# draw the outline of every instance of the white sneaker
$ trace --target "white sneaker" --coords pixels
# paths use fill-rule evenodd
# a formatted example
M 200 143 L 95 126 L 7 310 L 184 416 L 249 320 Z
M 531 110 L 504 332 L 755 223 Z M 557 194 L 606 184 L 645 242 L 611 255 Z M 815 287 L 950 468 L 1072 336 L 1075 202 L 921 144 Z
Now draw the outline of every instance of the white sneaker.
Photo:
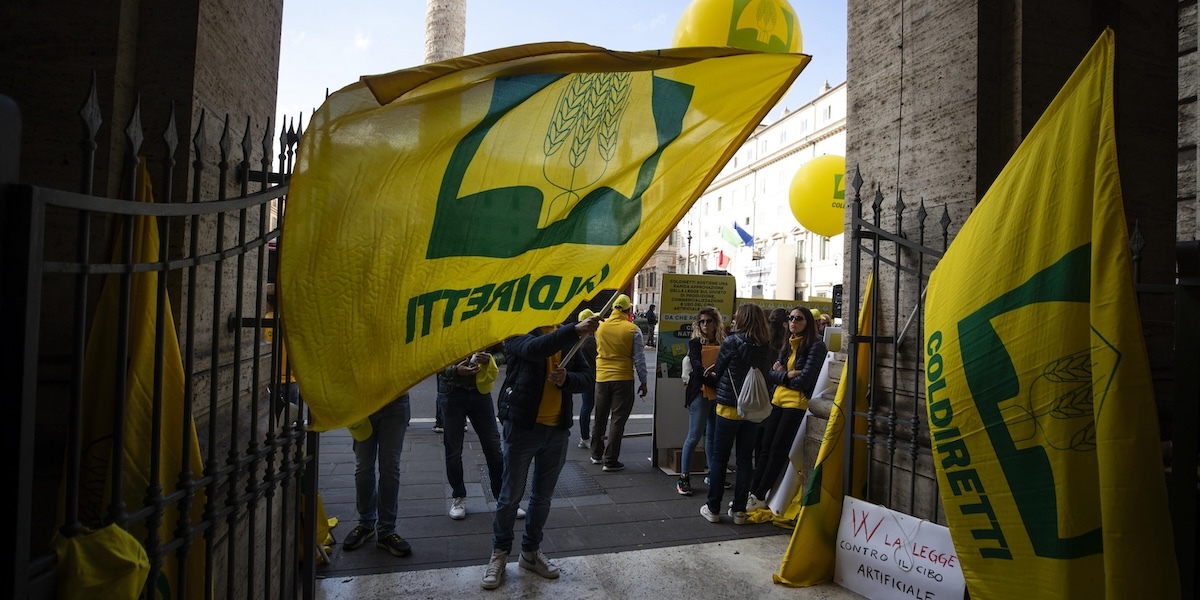
M 449 517 L 454 520 L 459 520 L 464 519 L 467 513 L 465 506 L 465 497 L 454 497 L 449 512 Z
M 734 525 L 742 525 L 746 524 L 747 520 L 747 513 L 741 511 L 735 512 L 731 507 L 727 514 L 732 518 Z
M 503 583 L 508 556 L 508 552 L 503 551 L 498 549 L 494 549 L 481 582 L 482 589 L 491 590 L 497 588 Z
M 531 553 L 522 550 L 518 563 L 521 568 L 532 571 L 545 578 L 550 579 L 558 578 L 560 574 L 558 567 L 551 563 L 540 549 Z
M 711 523 L 719 523 L 720 520 L 719 515 L 713 514 L 708 507 L 707 504 L 703 504 L 700 509 L 700 515 L 704 518 Z
M 518 519 L 525 519 L 527 515 L 527 513 L 525 509 L 518 507 L 516 513 Z
M 758 499 L 754 494 L 749 494 L 746 507 L 746 512 L 749 513 L 759 510 L 768 508 L 766 503 L 763 501 Z
M 590 446 L 590 440 L 582 438 L 578 442 L 577 447 L 581 449 L 588 449 Z

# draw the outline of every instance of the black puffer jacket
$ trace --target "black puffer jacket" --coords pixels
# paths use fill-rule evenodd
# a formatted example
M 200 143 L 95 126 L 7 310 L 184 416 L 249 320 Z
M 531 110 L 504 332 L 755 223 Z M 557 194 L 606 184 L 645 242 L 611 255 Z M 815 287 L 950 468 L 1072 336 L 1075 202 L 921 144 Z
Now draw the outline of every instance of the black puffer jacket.
M 528 334 L 508 339 L 504 344 L 506 356 L 506 376 L 497 399 L 498 417 L 501 421 L 512 420 L 515 426 L 529 430 L 535 425 L 544 387 L 547 378 L 546 359 L 558 352 L 566 353 L 579 339 L 572 322 L 546 334 L 541 334 L 536 330 Z M 562 394 L 562 407 L 559 414 L 558 427 L 569 429 L 573 423 L 573 413 L 571 394 L 585 391 L 594 384 L 594 375 L 582 353 L 577 352 L 567 365 L 567 379 L 561 388 Z
M 827 348 L 822 340 L 816 340 L 802 355 L 798 356 L 794 366 L 794 370 L 802 371 L 800 375 L 794 378 L 788 379 L 786 375 L 787 371 L 772 371 L 763 373 L 770 384 L 781 385 L 800 392 L 806 398 L 811 398 L 828 352 Z M 789 342 L 785 347 L 779 358 L 779 362 L 786 368 L 791 354 L 791 346 Z
M 741 389 L 751 366 L 758 368 L 766 379 L 775 359 L 774 353 L 768 345 L 759 345 L 749 342 L 741 332 L 735 332 L 726 338 L 722 344 L 711 376 L 704 382 L 717 388 L 717 403 L 737 407 L 737 394 L 731 382 L 731 376 L 737 385 L 737 389 Z

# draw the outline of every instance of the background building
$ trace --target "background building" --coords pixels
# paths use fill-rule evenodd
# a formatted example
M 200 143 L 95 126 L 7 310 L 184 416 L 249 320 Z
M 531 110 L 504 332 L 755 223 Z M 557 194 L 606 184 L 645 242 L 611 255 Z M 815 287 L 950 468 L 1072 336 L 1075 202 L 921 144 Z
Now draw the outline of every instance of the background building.
M 814 297 L 831 298 L 833 286 L 842 282 L 842 234 L 829 238 L 807 231 L 796 220 L 789 206 L 789 189 L 793 176 L 808 160 L 821 155 L 844 155 L 846 143 L 846 83 L 831 87 L 826 83 L 811 102 L 790 111 L 774 123 L 760 125 L 713 181 L 634 281 L 639 311 L 657 303 L 661 273 L 701 273 L 706 270 L 725 269 L 737 278 L 737 296 L 801 301 Z M 753 247 L 745 245 L 734 229 L 734 223 L 753 237 Z

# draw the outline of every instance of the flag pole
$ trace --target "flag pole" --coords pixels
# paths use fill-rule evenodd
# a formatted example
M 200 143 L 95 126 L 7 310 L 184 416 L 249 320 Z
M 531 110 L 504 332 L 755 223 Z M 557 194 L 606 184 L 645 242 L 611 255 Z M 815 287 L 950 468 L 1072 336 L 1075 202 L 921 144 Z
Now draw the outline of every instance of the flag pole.
M 560 364 L 567 364 L 579 349 L 587 336 L 580 337 L 580 338 L 563 358 Z M 617 296 L 620 295 L 618 290 L 614 290 L 614 293 L 607 302 L 598 315 L 603 315 L 611 310 L 613 304 Z

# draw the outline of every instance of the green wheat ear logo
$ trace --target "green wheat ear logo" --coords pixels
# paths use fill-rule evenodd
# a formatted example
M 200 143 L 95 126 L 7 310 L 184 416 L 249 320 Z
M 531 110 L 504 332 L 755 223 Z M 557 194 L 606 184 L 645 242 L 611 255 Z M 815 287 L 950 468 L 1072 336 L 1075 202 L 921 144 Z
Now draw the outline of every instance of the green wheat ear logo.
M 547 181 L 563 191 L 550 200 L 539 221 L 539 227 L 545 227 L 551 215 L 556 214 L 581 200 L 579 191 L 591 187 L 603 177 L 616 153 L 620 124 L 629 100 L 632 77 L 630 73 L 586 73 L 575 75 L 560 96 L 545 135 L 543 171 Z
M 845 196 L 844 178 L 844 174 L 834 174 L 834 187 L 833 198 L 835 199 L 844 200 Z
M 796 32 L 795 17 L 774 0 L 735 0 L 732 11 L 728 41 L 729 46 L 772 52 L 788 52 L 791 47 L 791 42 Z
M 542 141 L 542 179 L 561 191 L 550 198 L 543 196 L 543 180 L 463 193 L 464 180 L 472 163 L 511 160 L 523 163 L 536 160 L 537 148 L 494 146 L 504 148 L 506 156 L 480 155 L 480 149 L 492 129 L 521 104 L 563 79 L 564 74 L 533 74 L 495 79 L 488 113 L 455 146 L 440 183 L 426 257 L 430 259 L 461 256 L 509 258 L 537 249 L 567 244 L 617 246 L 627 243 L 642 225 L 642 196 L 654 180 L 662 153 L 682 134 L 683 121 L 692 100 L 693 86 L 649 73 L 571 74 L 551 111 L 544 114 L 546 135 Z M 620 141 L 618 132 L 635 84 L 649 86 L 649 111 L 652 119 L 636 126 L 654 132 L 657 144 L 647 156 L 648 148 L 627 150 L 624 155 L 646 156 L 639 162 L 616 163 Z M 618 172 L 636 171 L 635 187 L 629 196 L 602 183 L 611 176 L 609 166 Z M 525 113 L 516 118 L 533 120 Z

